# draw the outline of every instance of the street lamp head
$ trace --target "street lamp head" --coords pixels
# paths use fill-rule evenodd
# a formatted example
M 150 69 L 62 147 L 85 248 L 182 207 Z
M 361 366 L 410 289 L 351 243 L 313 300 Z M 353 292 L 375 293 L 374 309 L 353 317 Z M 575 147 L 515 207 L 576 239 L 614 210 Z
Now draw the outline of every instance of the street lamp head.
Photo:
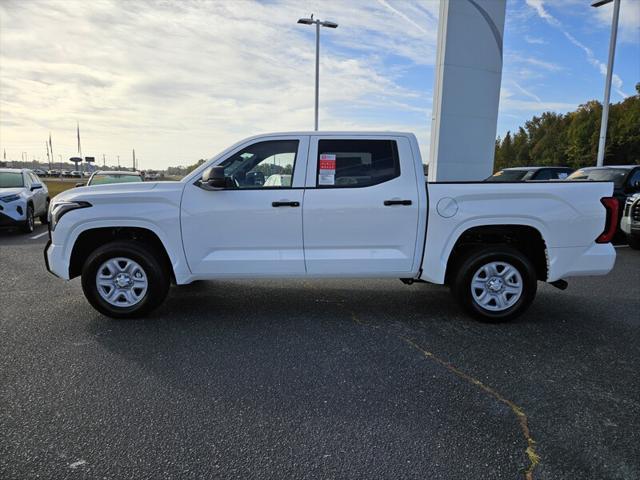
M 301 18 L 296 22 L 299 24 L 310 25 L 314 23 L 312 19 L 308 18 Z
M 334 28 L 334 29 L 338 27 L 338 24 L 334 22 L 328 21 L 323 21 L 325 22 L 321 22 L 321 24 L 323 27 Z
M 596 7 L 596 8 L 612 2 L 614 0 L 595 0 L 591 5 L 592 7 Z

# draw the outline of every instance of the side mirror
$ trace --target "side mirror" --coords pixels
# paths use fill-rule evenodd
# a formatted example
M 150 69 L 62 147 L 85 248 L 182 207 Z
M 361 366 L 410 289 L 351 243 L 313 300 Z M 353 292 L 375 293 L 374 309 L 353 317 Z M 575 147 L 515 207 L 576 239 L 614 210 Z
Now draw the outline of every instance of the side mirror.
M 224 167 L 220 166 L 214 166 L 208 168 L 203 172 L 202 181 L 203 184 L 206 185 L 212 189 L 224 189 L 227 183 L 224 172 Z
M 42 184 L 33 183 L 31 187 L 31 191 L 34 191 L 38 189 L 43 189 Z
M 75 187 L 82 187 L 86 185 L 83 183 L 77 183 L 76 182 Z

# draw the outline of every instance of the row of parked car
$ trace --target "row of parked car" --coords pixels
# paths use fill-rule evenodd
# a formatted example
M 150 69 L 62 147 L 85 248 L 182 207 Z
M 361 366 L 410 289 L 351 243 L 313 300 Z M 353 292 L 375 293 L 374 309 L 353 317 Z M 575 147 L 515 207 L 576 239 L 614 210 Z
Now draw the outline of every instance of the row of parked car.
M 83 172 L 75 170 L 72 171 L 52 169 L 52 170 L 35 169 L 32 171 L 40 177 L 47 177 L 58 178 L 62 177 L 67 178 L 77 178 L 88 177 L 92 174 L 89 172 Z

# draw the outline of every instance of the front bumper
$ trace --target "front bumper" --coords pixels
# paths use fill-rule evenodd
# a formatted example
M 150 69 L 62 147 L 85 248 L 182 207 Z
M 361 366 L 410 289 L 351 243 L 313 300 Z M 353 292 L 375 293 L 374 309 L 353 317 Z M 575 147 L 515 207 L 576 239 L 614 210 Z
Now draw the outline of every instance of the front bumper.
M 55 276 L 62 279 L 69 280 L 69 271 L 68 264 L 64 257 L 63 247 L 52 243 L 51 237 L 50 237 L 44 249 L 44 258 L 46 269 Z
M 8 203 L 0 202 L 0 227 L 12 227 L 20 225 L 26 218 L 26 205 L 24 205 L 19 201 L 18 201 Z
M 0 227 L 14 227 L 20 225 L 22 222 L 2 213 L 4 212 L 0 212 Z

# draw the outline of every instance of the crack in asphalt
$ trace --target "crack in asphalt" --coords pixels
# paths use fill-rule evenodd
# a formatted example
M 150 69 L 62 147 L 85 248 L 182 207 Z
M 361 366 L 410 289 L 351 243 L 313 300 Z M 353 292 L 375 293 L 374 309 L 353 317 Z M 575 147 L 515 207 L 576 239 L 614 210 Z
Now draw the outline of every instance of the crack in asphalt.
M 394 336 L 421 353 L 427 358 L 435 362 L 460 378 L 476 386 L 500 402 L 508 406 L 515 415 L 518 420 L 521 431 L 527 443 L 527 448 L 524 450 L 530 463 L 524 473 L 525 480 L 533 480 L 533 473 L 536 467 L 540 462 L 541 458 L 536 451 L 536 443 L 531 434 L 528 424 L 528 418 L 523 409 L 512 401 L 508 399 L 498 392 L 481 381 L 464 372 L 450 363 L 440 358 L 417 343 L 412 338 L 383 329 L 379 326 L 361 320 L 354 311 L 347 309 L 354 323 L 381 331 L 388 335 Z M 345 309 L 344 304 L 337 304 Z

